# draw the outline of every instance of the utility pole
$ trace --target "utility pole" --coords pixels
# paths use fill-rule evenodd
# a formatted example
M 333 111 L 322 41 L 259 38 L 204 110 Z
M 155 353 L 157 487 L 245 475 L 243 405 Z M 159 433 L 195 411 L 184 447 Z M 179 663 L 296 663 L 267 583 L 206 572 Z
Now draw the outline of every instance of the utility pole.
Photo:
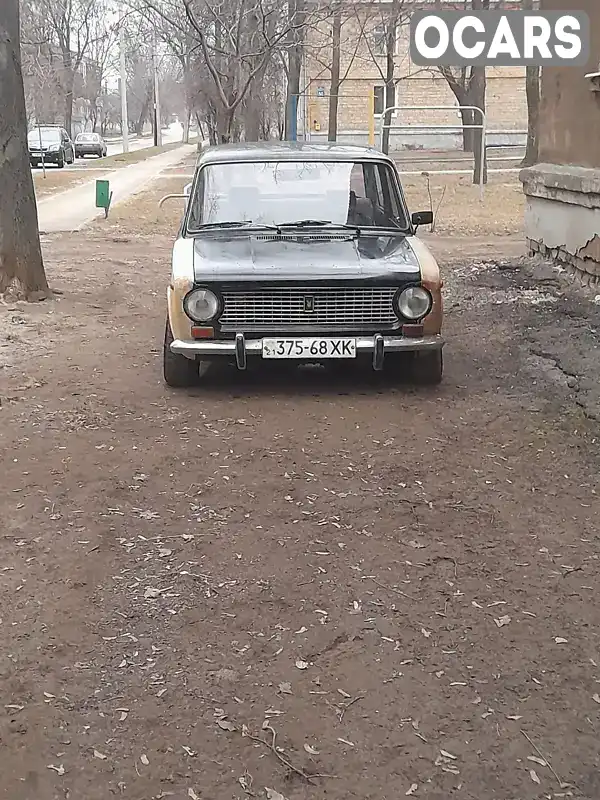
M 158 147 L 162 146 L 160 115 L 159 88 L 159 81 L 156 34 L 154 35 L 153 56 L 154 86 L 154 146 Z
M 123 146 L 123 153 L 127 153 L 129 149 L 128 118 L 127 97 L 126 72 L 125 52 L 124 31 L 122 20 L 122 7 L 121 9 L 121 20 L 119 24 L 120 69 L 120 85 L 121 107 L 122 130 Z

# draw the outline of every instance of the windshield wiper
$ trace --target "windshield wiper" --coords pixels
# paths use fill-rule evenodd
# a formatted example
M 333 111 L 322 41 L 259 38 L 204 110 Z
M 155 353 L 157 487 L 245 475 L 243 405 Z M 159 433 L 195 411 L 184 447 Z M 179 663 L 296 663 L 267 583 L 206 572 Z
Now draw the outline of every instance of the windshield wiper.
M 301 220 L 278 223 L 277 227 L 297 227 L 320 226 L 334 224 L 329 220 L 307 219 L 303 219 Z
M 225 229 L 240 228 L 251 226 L 253 230 L 278 230 L 278 226 L 260 223 L 254 223 L 250 220 L 244 221 L 228 221 L 209 223 L 200 224 L 196 230 L 200 231 L 213 229 L 217 230 L 221 228 Z
M 250 221 L 245 221 L 228 221 L 208 223 L 200 224 L 197 229 L 201 230 L 215 228 L 225 228 L 242 227 L 253 223 Z

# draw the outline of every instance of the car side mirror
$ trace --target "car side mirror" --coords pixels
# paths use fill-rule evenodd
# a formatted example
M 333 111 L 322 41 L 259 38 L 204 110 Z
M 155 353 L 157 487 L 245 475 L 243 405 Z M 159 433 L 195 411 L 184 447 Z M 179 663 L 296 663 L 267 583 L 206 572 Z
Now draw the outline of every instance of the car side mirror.
M 414 225 L 415 230 L 422 225 L 429 225 L 433 224 L 434 216 L 432 211 L 419 211 L 421 212 L 416 212 L 411 215 L 411 220 L 413 227 Z

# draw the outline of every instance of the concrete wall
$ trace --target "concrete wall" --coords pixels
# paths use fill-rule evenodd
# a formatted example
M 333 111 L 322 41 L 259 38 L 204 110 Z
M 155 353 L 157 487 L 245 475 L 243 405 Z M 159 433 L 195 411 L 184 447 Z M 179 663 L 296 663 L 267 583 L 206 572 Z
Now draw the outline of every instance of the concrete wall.
M 542 76 L 542 98 L 539 123 L 540 163 L 521 172 L 521 177 L 526 197 L 525 231 L 530 251 L 551 259 L 574 273 L 586 284 L 598 284 L 600 280 L 600 92 L 591 91 L 593 84 L 584 74 L 598 71 L 600 56 L 600 0 L 578 0 L 578 9 L 588 12 L 591 25 L 591 59 L 586 67 L 544 68 Z M 544 10 L 563 10 L 564 0 L 543 0 Z
M 586 11 L 590 18 L 591 38 L 591 57 L 587 67 L 544 67 L 542 77 L 542 99 L 540 111 L 540 161 L 545 163 L 571 164 L 600 169 L 600 92 L 591 92 L 591 81 L 583 76 L 587 73 L 598 71 L 600 58 L 600 0 L 577 0 L 577 10 Z M 568 4 L 563 0 L 543 0 L 543 11 L 564 11 Z

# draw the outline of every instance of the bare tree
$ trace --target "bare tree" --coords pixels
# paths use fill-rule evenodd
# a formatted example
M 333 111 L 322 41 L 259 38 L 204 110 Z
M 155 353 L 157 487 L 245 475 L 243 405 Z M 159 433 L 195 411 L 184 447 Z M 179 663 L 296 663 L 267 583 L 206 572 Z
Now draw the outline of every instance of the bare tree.
M 43 299 L 49 295 L 40 246 L 36 205 L 27 144 L 27 127 L 19 35 L 19 9 L 18 0 L 3 0 L 0 16 L 0 130 L 0 247 L 0 294 L 13 293 L 17 296 L 32 300 Z
M 366 46 L 371 60 L 376 66 L 384 85 L 384 115 L 382 135 L 382 149 L 385 154 L 389 152 L 390 129 L 393 112 L 386 110 L 396 104 L 396 87 L 401 79 L 396 77 L 396 56 L 398 36 L 401 25 L 405 25 L 409 18 L 406 8 L 407 4 L 406 0 L 392 0 L 389 4 L 379 7 L 379 23 L 376 28 L 383 32 L 379 44 L 383 45 L 383 54 L 374 52 L 371 35 L 365 35 Z
M 444 77 L 457 100 L 460 106 L 471 106 L 479 108 L 485 113 L 486 103 L 486 74 L 484 66 L 472 66 L 457 68 L 445 66 L 438 66 L 439 71 Z M 473 182 L 479 184 L 481 169 L 481 152 L 485 145 L 482 128 L 472 127 L 481 125 L 481 115 L 467 108 L 461 108 L 460 113 L 463 126 L 472 126 L 463 128 L 463 149 L 467 152 L 473 152 L 475 163 Z M 470 0 L 470 6 L 473 11 L 489 10 L 490 0 Z M 487 182 L 487 166 L 484 159 L 484 182 Z M 441 9 L 441 0 L 435 0 L 436 9 Z M 464 11 L 468 9 L 469 0 L 464 0 Z
M 298 9 L 291 12 L 278 0 L 140 0 L 130 0 L 138 9 L 153 13 L 193 39 L 192 50 L 197 55 L 196 70 L 207 76 L 210 87 L 203 86 L 200 94 L 217 141 L 224 142 L 234 140 L 242 135 L 246 122 L 254 135 L 258 129 L 256 109 L 260 107 L 260 87 L 270 66 L 293 41 L 292 33 L 306 24 L 306 12 Z M 316 5 L 310 12 L 314 17 L 324 12 Z
M 54 66 L 60 88 L 59 93 L 63 102 L 62 121 L 69 132 L 73 133 L 73 118 L 74 102 L 78 96 L 83 98 L 85 94 L 83 87 L 86 62 L 91 59 L 94 44 L 102 41 L 110 36 L 110 30 L 106 24 L 106 0 L 26 0 L 22 0 L 25 12 L 24 41 L 26 60 L 32 47 L 39 60 L 43 59 Z
M 525 79 L 526 83 L 526 93 L 528 117 L 526 151 L 521 166 L 530 166 L 534 164 L 538 161 L 539 153 L 539 146 L 538 133 L 539 121 L 541 68 L 538 66 L 527 66 Z M 539 4 L 536 0 L 522 0 L 522 8 L 526 11 L 531 11 L 537 8 Z
M 335 0 L 332 21 L 332 45 L 331 54 L 329 110 L 328 121 L 328 141 L 336 141 L 337 137 L 337 121 L 339 100 L 340 82 L 341 41 L 342 21 L 342 8 L 340 0 Z

